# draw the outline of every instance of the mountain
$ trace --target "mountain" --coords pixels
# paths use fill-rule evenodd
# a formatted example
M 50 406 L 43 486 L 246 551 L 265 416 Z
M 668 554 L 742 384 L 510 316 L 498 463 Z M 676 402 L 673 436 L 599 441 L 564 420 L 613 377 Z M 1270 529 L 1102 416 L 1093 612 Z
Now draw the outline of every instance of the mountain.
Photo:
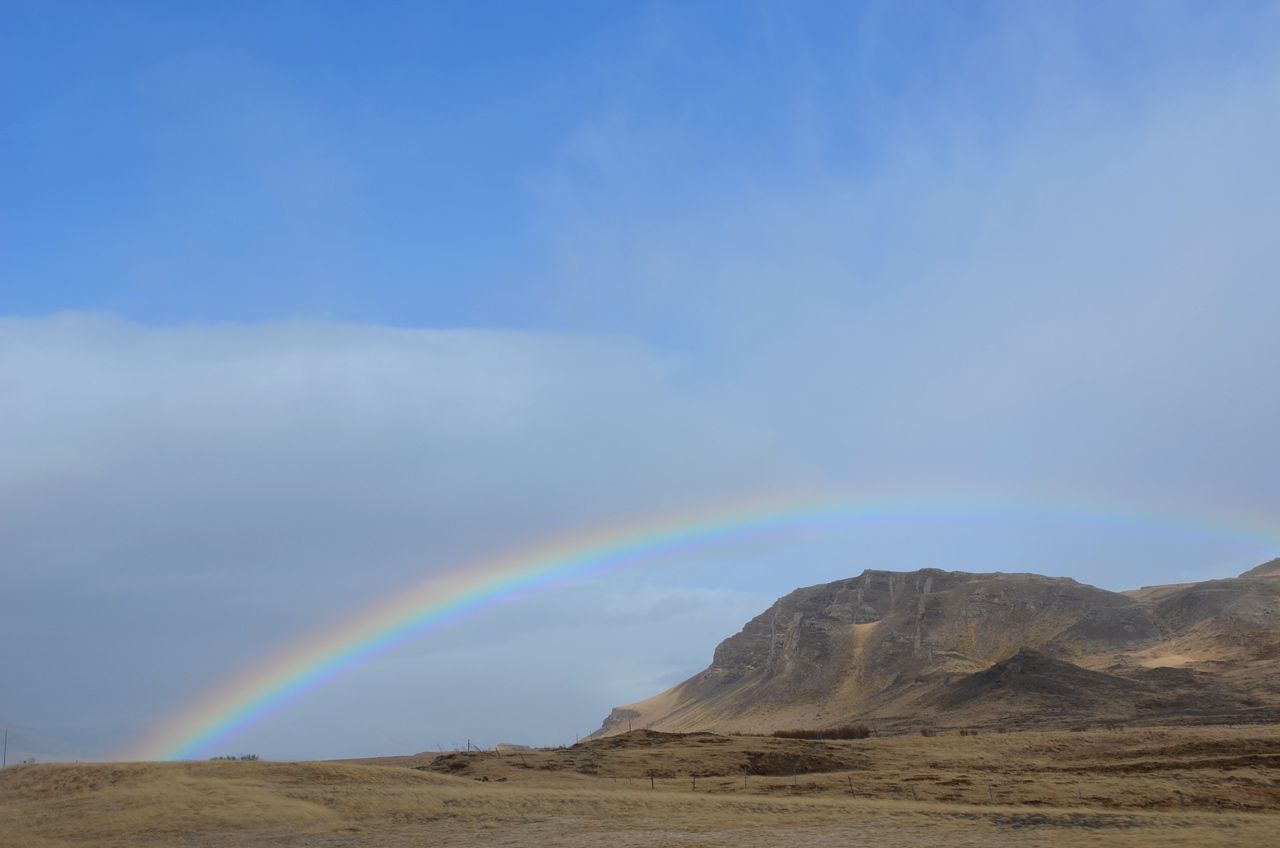
M 719 645 L 707 670 L 650 699 L 612 710 L 595 737 L 640 728 L 668 731 L 764 732 L 865 722 L 888 728 L 933 725 L 1002 727 L 1172 720 L 1207 722 L 1280 716 L 1280 560 L 1273 560 L 1236 578 L 1111 592 L 1070 580 L 1030 574 L 948 572 L 929 568 L 913 572 L 864 571 L 860 576 L 791 592 Z

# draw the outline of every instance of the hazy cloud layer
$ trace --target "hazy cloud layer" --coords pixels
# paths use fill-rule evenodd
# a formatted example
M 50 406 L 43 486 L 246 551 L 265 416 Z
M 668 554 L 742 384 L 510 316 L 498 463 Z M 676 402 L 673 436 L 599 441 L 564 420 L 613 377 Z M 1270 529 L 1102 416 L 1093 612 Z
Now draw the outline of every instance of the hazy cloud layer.
M 101 316 L 73 315 L 0 321 L 0 378 L 6 414 L 0 422 L 0 510 L 8 597 L 24 600 L 6 611 L 4 653 L 10 679 L 31 681 L 11 694 L 15 721 L 40 711 L 47 726 L 80 720 L 85 702 L 97 705 L 98 721 L 131 727 L 177 705 L 268 652 L 411 582 L 509 548 L 613 520 L 772 488 L 786 479 L 766 441 L 689 395 L 672 363 L 632 345 L 534 334 L 418 331 L 302 323 L 155 329 Z M 541 726 L 536 718 L 512 728 L 512 733 Z
M 957 110 L 931 110 L 928 131 L 911 115 L 864 129 L 862 139 L 874 152 L 875 169 L 840 167 L 836 147 L 816 146 L 816 176 L 780 184 L 766 174 L 687 207 L 629 194 L 625 178 L 646 125 L 618 127 L 608 116 L 590 125 L 592 179 L 562 182 L 553 201 L 565 222 L 558 239 L 563 297 L 599 325 L 699 339 L 705 375 L 831 472 L 847 481 L 955 483 L 1018 489 L 1082 488 L 1238 510 L 1267 521 L 1279 499 L 1272 423 L 1280 410 L 1273 371 L 1280 349 L 1272 318 L 1280 307 L 1275 220 L 1279 220 L 1280 70 L 1273 61 L 1188 76 L 1185 66 L 1112 92 L 1085 83 L 1085 57 L 1059 26 L 1023 32 L 1045 55 L 1022 66 L 1029 91 L 997 136 L 974 137 L 972 93 L 957 88 Z M 970 80 L 981 40 L 954 67 L 958 80 Z M 635 202 L 608 205 L 615 194 Z

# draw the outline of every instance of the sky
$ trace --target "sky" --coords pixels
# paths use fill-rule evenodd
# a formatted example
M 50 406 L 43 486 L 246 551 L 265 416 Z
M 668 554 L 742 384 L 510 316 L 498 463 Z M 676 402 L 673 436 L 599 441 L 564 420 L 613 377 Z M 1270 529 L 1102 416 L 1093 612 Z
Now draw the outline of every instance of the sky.
M 612 707 L 648 697 L 706 667 L 715 645 L 791 589 L 879 570 L 1037 571 L 1113 588 L 1230 576 L 1280 554 L 1280 332 L 1280 166 L 1280 7 L 1273 3 L 88 3 L 2 1 L 0 22 L 0 723 L 10 728 L 9 759 L 106 759 L 267 658 L 433 576 L 478 572 L 496 556 L 587 531 L 790 490 L 916 505 L 893 516 L 692 546 L 613 572 L 584 574 L 378 655 L 227 736 L 201 755 L 253 752 L 271 758 L 369 756 L 501 742 L 562 744 L 594 730 Z

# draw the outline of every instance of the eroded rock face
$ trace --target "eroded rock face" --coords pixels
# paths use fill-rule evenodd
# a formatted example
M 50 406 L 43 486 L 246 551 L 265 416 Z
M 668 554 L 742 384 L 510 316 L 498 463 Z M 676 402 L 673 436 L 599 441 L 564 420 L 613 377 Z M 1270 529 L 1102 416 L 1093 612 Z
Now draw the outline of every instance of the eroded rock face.
M 1163 645 L 1182 663 L 1188 659 L 1174 650 L 1191 638 L 1227 646 L 1251 639 L 1254 656 L 1261 645 L 1278 646 L 1280 581 L 1265 581 L 1268 565 L 1238 579 L 1175 587 L 1154 587 L 1130 594 L 1109 592 L 1068 579 L 1026 574 L 948 572 L 932 569 L 903 573 L 868 570 L 855 578 L 799 589 L 782 598 L 717 647 L 707 670 L 651 700 L 615 710 L 598 733 L 607 734 L 639 726 L 668 730 L 756 730 L 784 726 L 817 726 L 868 717 L 938 712 L 961 705 L 950 688 L 957 680 L 990 668 L 1024 650 L 1074 667 L 1118 674 L 1159 664 Z M 1067 674 L 1063 686 L 1091 678 Z M 1120 682 L 1107 691 L 1136 692 Z M 1055 683 L 1046 679 L 1041 687 L 1050 692 Z
M 868 571 L 853 579 L 797 590 L 748 623 L 741 632 L 719 644 L 709 669 L 690 682 L 700 689 L 751 684 L 755 702 L 828 697 L 852 676 L 864 681 L 869 689 L 888 687 L 896 680 L 951 665 L 985 666 L 1026 645 L 1046 645 L 1064 656 L 1099 645 L 1111 648 L 1139 645 L 1160 637 L 1160 629 L 1148 611 L 1132 599 L 1067 580 L 1028 575 L 972 574 L 927 569 L 909 573 Z

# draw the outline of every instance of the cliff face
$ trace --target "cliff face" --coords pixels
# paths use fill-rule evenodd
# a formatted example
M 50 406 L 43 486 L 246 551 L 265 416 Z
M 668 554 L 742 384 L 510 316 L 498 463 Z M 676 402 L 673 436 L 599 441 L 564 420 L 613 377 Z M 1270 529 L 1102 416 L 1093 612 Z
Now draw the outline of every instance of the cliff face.
M 1280 585 L 1263 566 L 1238 579 L 1113 593 L 1066 579 L 1027 574 L 977 574 L 926 569 L 907 573 L 867 571 L 855 578 L 797 590 L 782 598 L 717 647 L 707 670 L 651 699 L 614 710 L 597 735 L 644 727 L 665 730 L 765 731 L 785 727 L 816 727 L 854 720 L 910 721 L 919 719 L 998 720 L 1044 708 L 1040 698 L 959 697 L 964 681 L 1032 648 L 1041 691 L 1053 691 L 1053 678 L 1073 679 L 1062 666 L 1109 676 L 1107 710 L 1096 704 L 1086 710 L 1112 718 L 1166 708 L 1174 693 L 1144 671 L 1158 666 L 1198 671 L 1223 709 L 1251 709 L 1280 699 L 1261 668 L 1246 668 L 1252 657 L 1274 671 L 1267 657 L 1280 658 Z

